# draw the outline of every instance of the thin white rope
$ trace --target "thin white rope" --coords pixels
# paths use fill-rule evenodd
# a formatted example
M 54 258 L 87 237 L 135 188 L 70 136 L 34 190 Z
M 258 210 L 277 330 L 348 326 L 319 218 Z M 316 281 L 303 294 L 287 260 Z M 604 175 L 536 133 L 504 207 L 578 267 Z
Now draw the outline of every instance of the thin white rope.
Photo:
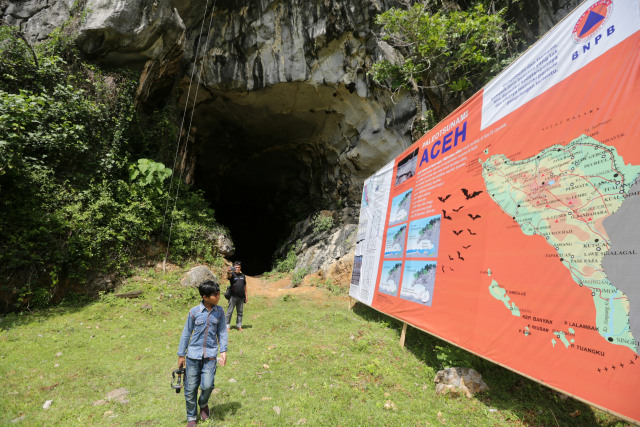
M 201 82 L 202 73 L 205 61 L 203 56 L 203 60 L 198 70 L 198 80 L 193 100 L 191 114 L 185 138 L 184 153 L 186 157 L 189 139 L 195 108 L 198 92 Z M 186 167 L 181 170 L 180 178 L 176 187 L 176 194 L 174 200 L 174 206 L 172 212 L 168 239 L 164 262 L 163 263 L 163 271 L 166 271 L 166 262 L 168 258 L 174 220 L 173 212 L 175 212 L 179 193 L 180 186 Z M 209 40 L 211 33 L 211 28 L 216 4 L 216 0 L 214 0 L 209 23 L 205 45 L 205 50 L 209 44 Z M 201 36 L 198 41 L 197 47 L 194 53 L 194 70 L 195 68 L 195 60 L 196 62 Z M 189 97 L 189 93 L 185 102 L 185 114 L 186 112 L 186 107 Z M 174 173 L 175 171 L 175 162 L 177 159 L 177 153 L 174 162 Z M 200 34 L 202 34 L 202 24 Z M 206 6 L 205 8 L 205 17 L 206 15 Z M 184 114 L 183 116 L 183 123 L 184 121 Z M 164 227 L 164 220 L 163 222 L 163 229 Z
M 206 20 L 206 14 L 208 7 L 208 0 L 206 0 L 206 3 L 201 26 L 200 33 L 194 54 L 194 66 L 190 78 L 190 82 L 188 88 L 188 92 L 185 100 L 185 104 L 182 118 L 179 132 L 178 134 L 171 177 L 163 219 L 162 230 L 162 234 L 164 231 L 168 207 L 171 196 L 173 181 L 175 173 L 179 151 L 185 119 L 187 112 L 188 105 L 192 84 L 196 69 L 195 62 L 197 59 L 197 54 L 199 49 L 203 27 Z M 207 37 L 207 43 L 208 41 L 208 35 Z M 215 2 L 214 7 L 215 9 Z

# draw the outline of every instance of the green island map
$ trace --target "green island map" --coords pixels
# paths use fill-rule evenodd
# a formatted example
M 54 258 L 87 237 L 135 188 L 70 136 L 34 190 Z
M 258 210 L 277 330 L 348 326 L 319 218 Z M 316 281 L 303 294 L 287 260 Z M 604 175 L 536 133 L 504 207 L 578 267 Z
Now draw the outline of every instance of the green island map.
M 527 159 L 512 161 L 502 154 L 492 156 L 482 163 L 482 174 L 487 191 L 495 203 L 516 222 L 525 236 L 540 235 L 552 246 L 577 286 L 590 288 L 596 315 L 595 327 L 600 335 L 610 344 L 625 346 L 638 353 L 636 337 L 640 338 L 640 286 L 636 283 L 640 273 L 640 232 L 637 223 L 640 218 L 640 165 L 626 165 L 614 147 L 605 145 L 587 135 L 582 135 L 565 145 L 554 145 Z M 520 311 L 496 281 L 492 280 L 489 291 L 493 297 L 503 302 L 514 316 L 520 316 Z M 570 344 L 562 331 L 553 330 L 555 337 L 566 346 Z M 554 347 L 558 341 L 552 339 Z

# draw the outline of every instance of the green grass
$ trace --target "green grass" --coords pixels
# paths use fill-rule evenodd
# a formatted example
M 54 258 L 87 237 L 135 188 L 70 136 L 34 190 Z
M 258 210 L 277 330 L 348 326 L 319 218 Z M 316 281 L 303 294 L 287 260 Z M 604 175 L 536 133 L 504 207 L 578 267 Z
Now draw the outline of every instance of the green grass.
M 210 405 L 214 413 L 211 420 L 198 425 L 336 425 L 345 426 L 486 425 L 604 426 L 625 425 L 614 417 L 572 399 L 561 400 L 555 392 L 409 327 L 405 349 L 398 346 L 401 324 L 361 304 L 349 311 L 346 299 L 326 292 L 321 299 L 305 294 L 285 294 L 274 300 L 255 295 L 245 307 L 244 333 L 231 329 L 227 365 L 219 368 Z M 165 275 L 141 270 L 120 291 L 143 290 L 142 298 L 127 300 L 107 295 L 85 306 L 60 307 L 28 314 L 6 316 L 0 323 L 0 371 L 5 387 L 0 396 L 0 425 L 5 425 L 22 416 L 20 425 L 177 425 L 186 423 L 184 397 L 170 389 L 171 373 L 177 366 L 177 346 L 187 310 L 200 301 L 196 291 L 178 287 L 182 270 Z M 471 399 L 435 395 L 433 381 L 437 370 L 450 365 L 475 367 L 492 389 Z M 123 387 L 129 390 L 128 403 L 108 402 L 93 405 L 111 391 Z M 46 400 L 54 400 L 49 410 L 41 409 Z M 398 410 L 383 408 L 388 401 Z

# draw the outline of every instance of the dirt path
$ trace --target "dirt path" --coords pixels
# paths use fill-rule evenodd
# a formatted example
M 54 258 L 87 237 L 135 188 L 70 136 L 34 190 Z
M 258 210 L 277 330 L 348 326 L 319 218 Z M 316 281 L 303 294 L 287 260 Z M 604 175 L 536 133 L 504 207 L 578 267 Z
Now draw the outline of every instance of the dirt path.
M 313 286 L 303 285 L 293 288 L 289 277 L 274 281 L 267 281 L 260 276 L 256 277 L 246 275 L 249 294 L 249 298 L 252 295 L 259 295 L 271 298 L 277 298 L 286 294 L 297 295 L 304 295 L 314 299 L 320 300 L 326 297 L 326 290 Z
M 274 281 L 269 281 L 264 279 L 260 276 L 255 277 L 247 275 L 247 284 L 250 295 L 254 294 L 271 297 L 277 297 L 288 293 L 292 294 L 309 293 L 319 293 L 321 290 L 315 287 L 309 286 L 301 286 L 293 288 L 289 277 Z

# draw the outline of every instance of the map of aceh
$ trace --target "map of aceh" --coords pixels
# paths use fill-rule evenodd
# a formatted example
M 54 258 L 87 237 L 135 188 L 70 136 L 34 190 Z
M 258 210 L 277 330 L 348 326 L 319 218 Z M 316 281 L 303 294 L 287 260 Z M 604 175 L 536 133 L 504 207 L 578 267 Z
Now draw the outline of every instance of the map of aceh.
M 640 337 L 640 307 L 630 307 L 629 293 L 637 292 L 637 277 L 632 273 L 636 263 L 606 262 L 618 256 L 633 255 L 627 259 L 637 260 L 635 250 L 629 249 L 631 241 L 637 237 L 624 232 L 635 228 L 638 215 L 637 197 L 628 197 L 640 193 L 640 166 L 626 165 L 614 147 L 605 145 L 583 134 L 566 145 L 554 145 L 525 160 L 511 161 L 503 155 L 493 155 L 482 163 L 482 173 L 488 193 L 501 209 L 515 220 L 525 235 L 540 235 L 554 248 L 564 266 L 568 269 L 576 286 L 590 288 L 596 314 L 595 329 L 610 344 L 625 346 L 638 353 L 637 342 L 634 337 Z M 493 280 L 489 288 L 491 295 L 502 301 L 514 316 L 522 316 L 516 302 L 512 301 L 500 284 Z M 554 335 L 567 347 L 571 344 L 563 331 L 553 330 Z M 624 215 L 617 214 L 626 204 L 636 203 Z M 575 331 L 569 327 L 569 335 Z

